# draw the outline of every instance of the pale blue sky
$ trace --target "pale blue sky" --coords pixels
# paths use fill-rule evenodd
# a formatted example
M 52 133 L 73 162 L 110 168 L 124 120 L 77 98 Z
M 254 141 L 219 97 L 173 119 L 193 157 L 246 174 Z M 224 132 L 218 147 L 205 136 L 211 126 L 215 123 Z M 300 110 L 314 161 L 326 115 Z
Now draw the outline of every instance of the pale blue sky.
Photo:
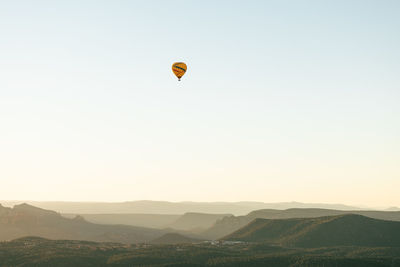
M 66 200 L 91 200 L 114 201 L 144 199 L 211 201 L 237 201 L 241 200 L 331 202 L 380 206 L 399 205 L 400 171 L 400 1 L 294 1 L 2 1 L 0 6 L 0 194 L 3 199 Z M 179 83 L 171 72 L 171 63 L 184 60 L 188 66 L 187 73 Z

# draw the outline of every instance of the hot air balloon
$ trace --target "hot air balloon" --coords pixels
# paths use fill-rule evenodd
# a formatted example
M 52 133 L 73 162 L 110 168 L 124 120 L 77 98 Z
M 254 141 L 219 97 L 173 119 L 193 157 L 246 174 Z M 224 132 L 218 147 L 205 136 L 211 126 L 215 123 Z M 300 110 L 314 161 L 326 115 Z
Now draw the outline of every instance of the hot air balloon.
M 177 77 L 180 82 L 180 79 L 185 73 L 187 69 L 187 65 L 185 63 L 181 62 L 177 62 L 172 65 L 172 70 L 173 72 Z

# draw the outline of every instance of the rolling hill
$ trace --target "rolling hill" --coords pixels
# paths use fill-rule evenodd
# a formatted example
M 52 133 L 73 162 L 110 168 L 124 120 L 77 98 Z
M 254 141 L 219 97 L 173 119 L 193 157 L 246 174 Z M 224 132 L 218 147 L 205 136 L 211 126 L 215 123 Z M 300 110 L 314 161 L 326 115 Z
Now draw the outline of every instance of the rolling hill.
M 223 240 L 253 242 L 259 242 L 292 247 L 322 247 L 345 246 L 384 247 L 400 247 L 400 222 L 379 220 L 366 217 L 360 215 L 349 214 L 345 215 L 313 218 L 289 219 L 256 219 L 244 227 L 223 238 Z
M 83 217 L 79 216 L 72 219 L 66 218 L 53 211 L 42 209 L 25 204 L 20 204 L 11 208 L 7 208 L 0 205 L 0 240 L 9 240 L 26 236 L 37 236 L 45 238 L 54 239 L 82 240 L 108 242 L 133 243 L 144 242 L 152 240 L 163 235 L 166 231 L 151 228 L 137 227 L 122 225 L 104 225 L 87 222 Z
M 278 219 L 301 218 L 313 218 L 325 216 L 335 216 L 347 214 L 356 214 L 376 219 L 396 221 L 400 221 L 400 211 L 365 211 L 357 210 L 349 211 L 325 209 L 295 209 L 280 210 L 270 209 L 264 209 L 251 212 L 245 216 L 227 216 L 217 221 L 213 226 L 201 233 L 204 238 L 213 239 L 221 238 L 237 230 L 246 225 L 255 219 L 259 218 L 266 219 Z

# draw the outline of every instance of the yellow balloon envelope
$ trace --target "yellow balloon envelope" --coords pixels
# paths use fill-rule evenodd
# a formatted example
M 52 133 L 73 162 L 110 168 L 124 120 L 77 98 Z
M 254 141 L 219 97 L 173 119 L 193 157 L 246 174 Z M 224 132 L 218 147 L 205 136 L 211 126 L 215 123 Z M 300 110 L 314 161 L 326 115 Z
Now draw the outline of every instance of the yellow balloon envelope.
M 172 65 L 172 69 L 173 73 L 177 76 L 179 81 L 180 81 L 180 79 L 185 73 L 187 69 L 187 65 L 185 63 L 181 62 L 177 62 Z

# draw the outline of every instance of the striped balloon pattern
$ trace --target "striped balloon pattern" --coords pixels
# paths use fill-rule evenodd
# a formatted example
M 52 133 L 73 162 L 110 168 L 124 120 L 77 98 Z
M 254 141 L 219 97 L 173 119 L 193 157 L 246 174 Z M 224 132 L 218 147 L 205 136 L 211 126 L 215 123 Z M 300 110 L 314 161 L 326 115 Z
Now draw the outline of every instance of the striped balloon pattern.
M 185 63 L 181 62 L 177 62 L 172 65 L 172 70 L 174 74 L 175 74 L 179 81 L 180 81 L 181 77 L 185 74 L 187 69 L 187 65 Z

